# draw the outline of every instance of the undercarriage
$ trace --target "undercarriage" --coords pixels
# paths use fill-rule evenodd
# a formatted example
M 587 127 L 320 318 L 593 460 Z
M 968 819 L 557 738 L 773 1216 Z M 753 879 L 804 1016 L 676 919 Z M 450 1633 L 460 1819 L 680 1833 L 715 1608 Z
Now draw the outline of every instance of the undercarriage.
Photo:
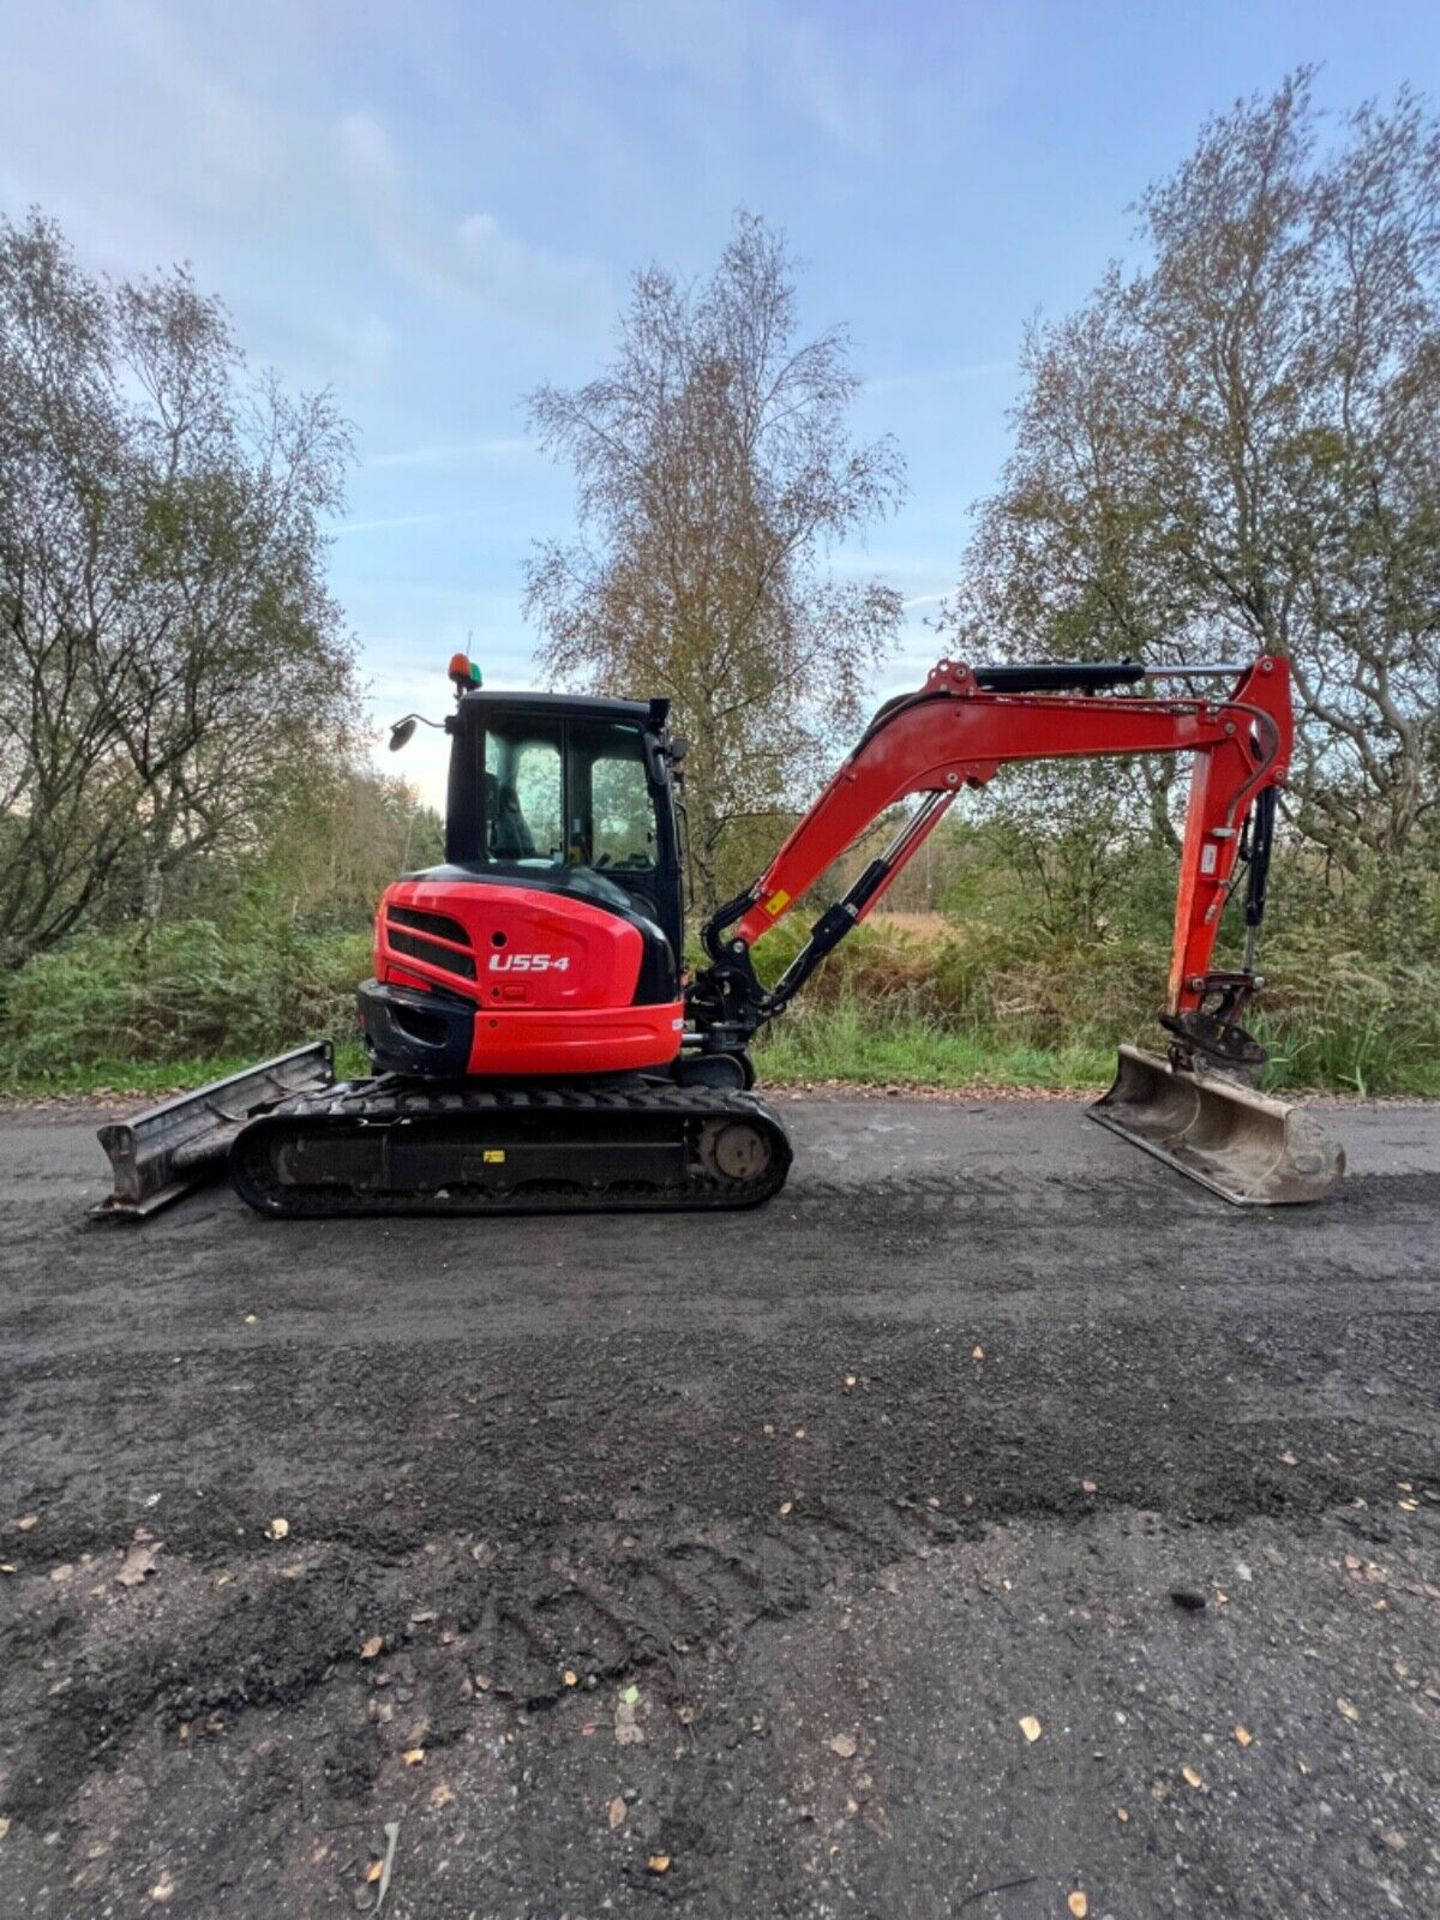
M 241 1197 L 262 1214 L 288 1217 L 412 1213 L 704 1211 L 753 1207 L 772 1197 L 784 1184 L 793 1154 L 780 1120 L 753 1094 L 686 1087 L 636 1076 L 628 1083 L 569 1084 L 562 1087 L 443 1085 L 387 1077 L 350 1083 L 302 1097 L 250 1122 L 230 1150 L 230 1177 Z

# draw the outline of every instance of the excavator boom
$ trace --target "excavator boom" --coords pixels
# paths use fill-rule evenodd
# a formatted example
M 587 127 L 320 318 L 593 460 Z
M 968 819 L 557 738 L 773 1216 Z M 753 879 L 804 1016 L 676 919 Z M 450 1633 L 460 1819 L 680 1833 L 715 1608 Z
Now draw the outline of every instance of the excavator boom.
M 1004 765 L 1030 761 L 1188 752 L 1193 759 L 1163 1021 L 1173 1037 L 1169 1060 L 1126 1048 L 1115 1086 L 1093 1110 L 1093 1118 L 1237 1203 L 1318 1198 L 1339 1179 L 1344 1161 L 1310 1122 L 1298 1125 L 1292 1109 L 1235 1084 L 1232 1075 L 1257 1076 L 1265 1055 L 1239 1021 L 1261 983 L 1251 964 L 1264 902 L 1276 794 L 1286 781 L 1294 735 L 1287 663 L 1264 656 L 1241 672 L 1223 697 L 1193 690 L 1194 670 L 1088 665 L 979 669 L 942 658 L 921 689 L 883 707 L 859 743 L 754 885 L 721 908 L 704 929 L 711 963 L 691 991 L 713 1044 L 741 1047 L 759 1024 L 780 1012 L 842 938 L 871 912 L 962 790 L 983 788 Z M 820 876 L 890 810 L 917 795 L 920 800 L 889 844 L 813 927 L 808 941 L 774 987 L 762 988 L 750 957 L 753 946 L 788 914 Z M 1215 944 L 1242 854 L 1248 869 L 1246 966 L 1236 972 L 1212 971 Z M 1102 690 L 1169 677 L 1193 680 L 1179 697 L 1117 696 Z

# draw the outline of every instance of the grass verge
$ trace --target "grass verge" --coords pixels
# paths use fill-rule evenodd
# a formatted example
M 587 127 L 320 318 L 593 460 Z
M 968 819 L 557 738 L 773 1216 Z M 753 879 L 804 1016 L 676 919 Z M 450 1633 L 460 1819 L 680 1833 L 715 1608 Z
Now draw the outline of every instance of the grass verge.
M 755 1053 L 761 1080 L 778 1086 L 839 1080 L 858 1085 L 899 1085 L 963 1089 L 968 1087 L 1082 1091 L 1102 1089 L 1114 1076 L 1114 1051 L 1084 1041 L 1050 1048 L 1010 1041 L 989 1032 L 948 1031 L 919 1017 L 909 1021 L 877 1020 L 857 1003 L 844 1003 L 790 1015 L 766 1031 Z
M 32 1071 L 5 1075 L 0 1081 L 0 1101 L 19 1101 L 150 1097 L 156 1104 L 171 1094 L 190 1091 L 239 1072 L 255 1064 L 256 1056 L 200 1056 L 168 1061 L 103 1058 L 91 1063 L 68 1063 L 46 1072 Z M 337 1078 L 359 1077 L 369 1070 L 360 1044 L 345 1043 L 335 1049 Z

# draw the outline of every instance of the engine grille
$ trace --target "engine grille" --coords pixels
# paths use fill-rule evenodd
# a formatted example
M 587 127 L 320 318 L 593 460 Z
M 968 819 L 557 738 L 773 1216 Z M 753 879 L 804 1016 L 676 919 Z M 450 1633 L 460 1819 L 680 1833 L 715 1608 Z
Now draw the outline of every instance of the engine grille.
M 387 942 L 394 951 L 466 980 L 476 979 L 476 964 L 465 927 L 448 916 L 392 905 L 386 911 Z
M 461 923 L 446 915 L 399 906 L 389 906 L 387 910 L 387 919 L 391 924 L 410 928 L 466 947 L 470 945 L 469 935 Z

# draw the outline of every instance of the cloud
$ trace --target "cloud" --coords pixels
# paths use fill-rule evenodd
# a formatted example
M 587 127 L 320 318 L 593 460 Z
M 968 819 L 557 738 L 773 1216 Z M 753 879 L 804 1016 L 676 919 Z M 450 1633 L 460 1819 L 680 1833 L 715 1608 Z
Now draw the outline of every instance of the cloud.
M 379 253 L 400 280 L 430 299 L 476 307 L 495 315 L 568 331 L 588 331 L 588 317 L 612 305 L 608 274 L 596 261 L 533 244 L 507 231 L 490 211 L 474 211 L 454 221 L 424 199 L 385 126 L 371 115 L 356 113 L 344 117 L 337 128 L 336 147 L 339 168 Z
M 499 436 L 456 443 L 443 443 L 396 449 L 362 457 L 361 465 L 368 469 L 442 468 L 539 452 L 539 442 L 527 436 Z
M 288 143 L 278 119 L 257 97 L 247 97 L 221 78 L 227 64 L 213 45 L 208 59 L 199 54 L 181 26 L 144 0 L 125 0 L 105 11 L 119 41 L 163 104 L 173 131 L 181 135 L 186 156 L 183 183 L 210 191 L 223 203 L 239 189 L 259 190 L 283 177 Z
M 358 113 L 344 117 L 338 129 L 339 149 L 342 168 L 362 185 L 388 192 L 398 191 L 401 170 L 398 155 L 387 131 L 372 117 Z
M 796 20 L 784 23 L 779 34 L 778 59 L 774 69 L 777 91 L 821 132 L 838 143 L 861 148 L 873 147 L 882 135 L 881 118 L 876 101 L 860 80 L 845 73 L 827 37 L 811 22 Z
M 899 546 L 871 547 L 862 541 L 853 541 L 835 549 L 828 559 L 832 571 L 845 578 L 878 577 L 915 596 L 934 592 L 937 582 L 949 579 L 948 563 L 937 561 L 933 549 L 906 549 Z
M 1016 363 L 1013 357 L 974 362 L 950 368 L 923 370 L 910 373 L 867 379 L 863 384 L 865 392 L 871 396 L 928 387 L 951 385 L 994 378 L 1015 372 Z
M 458 238 L 470 282 L 482 303 L 497 311 L 543 318 L 570 314 L 574 301 L 597 295 L 601 278 L 593 265 L 558 252 L 520 241 L 505 232 L 494 214 L 475 213 L 461 221 Z
M 72 237 L 105 264 L 127 272 L 178 253 L 207 252 L 215 239 L 274 220 L 277 198 L 292 191 L 298 124 L 237 78 L 237 49 L 222 13 L 205 22 L 133 0 L 80 9 L 57 2 L 49 7 L 5 9 L 5 61 L 0 67 L 0 119 L 16 185 L 63 220 Z
M 940 604 L 950 596 L 945 592 L 929 592 L 904 599 L 901 603 L 902 610 L 907 611 L 924 606 Z
M 321 322 L 320 333 L 347 374 L 346 384 L 357 381 L 372 385 L 380 380 L 390 365 L 395 344 L 392 329 L 381 317 L 373 313 L 367 313 L 351 321 L 332 317 Z
M 467 510 L 461 509 L 446 510 L 349 521 L 333 524 L 326 530 L 329 536 L 339 538 L 361 533 L 367 533 L 441 522 L 455 518 Z
M 736 0 L 668 0 L 657 6 L 653 0 L 617 0 L 610 13 L 615 33 L 631 56 L 650 71 L 679 68 L 704 83 L 735 87 L 744 79 L 749 52 L 750 31 L 746 8 Z
M 836 53 L 833 35 L 816 21 L 798 18 L 763 0 L 614 0 L 610 15 L 612 29 L 629 56 L 649 71 L 678 71 L 709 95 L 725 95 L 736 103 L 753 92 L 767 93 L 782 112 L 797 116 L 836 143 L 863 148 L 876 146 L 883 132 L 877 98 L 866 77 L 845 70 Z

